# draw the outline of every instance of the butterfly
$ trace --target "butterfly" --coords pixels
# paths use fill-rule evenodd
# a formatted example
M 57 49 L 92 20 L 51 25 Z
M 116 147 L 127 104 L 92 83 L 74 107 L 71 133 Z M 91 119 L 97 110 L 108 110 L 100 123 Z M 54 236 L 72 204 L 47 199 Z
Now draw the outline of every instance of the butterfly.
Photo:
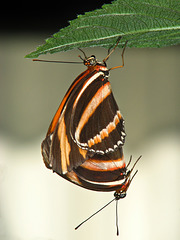
M 130 171 L 127 168 L 123 153 L 123 146 L 125 142 L 126 132 L 125 134 L 124 120 L 113 95 L 110 83 L 108 79 L 110 71 L 117 68 L 122 68 L 124 65 L 124 53 L 127 42 L 125 44 L 122 54 L 122 65 L 112 68 L 108 68 L 106 63 L 109 57 L 118 45 L 120 37 L 115 46 L 109 49 L 107 57 L 100 63 L 93 54 L 89 57 L 80 49 L 84 54 L 84 58 L 80 57 L 87 69 L 78 76 L 71 85 L 65 95 L 50 125 L 45 138 L 42 143 L 41 148 L 43 159 L 46 167 L 72 183 L 84 188 L 96 191 L 115 191 L 114 200 L 118 200 L 126 196 L 126 192 L 132 180 L 131 174 L 138 159 Z

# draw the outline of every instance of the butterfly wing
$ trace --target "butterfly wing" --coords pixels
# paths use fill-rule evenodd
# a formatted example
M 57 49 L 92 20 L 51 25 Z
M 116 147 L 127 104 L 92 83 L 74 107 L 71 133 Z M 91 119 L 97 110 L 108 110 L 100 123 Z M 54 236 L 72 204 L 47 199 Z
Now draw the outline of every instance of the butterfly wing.
M 83 84 L 93 73 L 88 69 L 85 71 L 76 78 L 68 90 L 59 107 L 49 127 L 46 137 L 41 145 L 41 150 L 44 162 L 46 166 L 59 174 L 64 174 L 68 171 L 71 171 L 73 167 L 76 167 L 86 160 L 85 156 L 85 152 L 81 151 L 73 140 L 70 134 L 70 122 L 73 104 L 74 99 L 75 100 L 79 90 L 82 88 Z
M 73 104 L 73 107 L 71 115 L 70 129 L 73 140 L 75 141 L 80 148 L 85 149 L 91 154 L 103 154 L 114 151 L 120 147 L 123 146 L 125 139 L 124 121 L 112 93 L 110 83 L 105 75 L 101 73 L 97 72 L 92 78 L 87 81 L 83 88 L 79 91 L 77 96 Z
M 105 73 L 101 71 L 91 70 L 88 69 L 77 77 L 67 92 L 50 126 L 46 137 L 42 144 L 42 153 L 45 164 L 48 168 L 52 168 L 58 174 L 63 175 L 75 168 L 79 166 L 94 155 L 97 154 L 107 154 L 115 151 L 123 145 L 125 136 L 124 127 L 124 121 L 121 115 L 112 93 L 110 84 Z

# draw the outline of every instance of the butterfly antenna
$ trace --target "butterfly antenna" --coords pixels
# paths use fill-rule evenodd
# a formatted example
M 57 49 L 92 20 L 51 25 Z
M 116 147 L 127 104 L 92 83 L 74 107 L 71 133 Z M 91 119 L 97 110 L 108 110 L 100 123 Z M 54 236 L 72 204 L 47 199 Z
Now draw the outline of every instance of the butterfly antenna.
M 101 208 L 96 212 L 82 222 L 76 227 L 75 228 L 76 231 L 80 226 L 86 222 L 94 216 L 105 208 L 115 200 L 117 199 L 115 198 L 113 199 Z
M 33 59 L 33 61 L 43 62 L 52 63 L 66 63 L 77 64 L 81 64 L 84 62 L 78 62 L 64 61 L 57 61 L 45 60 L 37 59 Z

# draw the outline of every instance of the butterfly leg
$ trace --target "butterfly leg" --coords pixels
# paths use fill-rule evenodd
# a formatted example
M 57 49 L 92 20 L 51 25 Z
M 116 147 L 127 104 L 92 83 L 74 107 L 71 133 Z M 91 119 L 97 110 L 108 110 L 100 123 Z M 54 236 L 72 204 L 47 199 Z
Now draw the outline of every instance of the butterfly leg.
M 121 55 L 122 59 L 122 65 L 110 68 L 109 71 L 112 70 L 119 68 L 123 68 L 124 66 L 124 54 L 128 41 L 126 41 Z

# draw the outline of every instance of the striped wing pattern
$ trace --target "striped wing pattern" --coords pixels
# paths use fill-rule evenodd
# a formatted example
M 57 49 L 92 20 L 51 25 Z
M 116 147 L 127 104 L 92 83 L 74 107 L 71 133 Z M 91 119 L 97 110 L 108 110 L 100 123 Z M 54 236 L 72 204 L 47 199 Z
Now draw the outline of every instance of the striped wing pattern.
M 126 172 L 127 171 L 122 148 L 124 144 L 125 138 L 124 121 L 112 93 L 110 84 L 108 80 L 108 69 L 103 65 L 98 64 L 89 68 L 75 79 L 66 94 L 50 126 L 45 139 L 42 143 L 42 153 L 45 164 L 49 168 L 66 179 L 82 187 L 93 190 L 100 191 L 110 191 L 119 189 L 128 184 Z
M 77 144 L 80 148 L 85 149 L 92 153 L 104 154 L 115 150 L 124 144 L 125 136 L 124 125 L 124 121 L 121 115 L 117 105 L 114 99 L 111 89 L 110 84 L 103 72 L 96 72 L 92 77 L 88 79 L 85 85 L 78 94 L 76 99 L 73 105 L 71 121 L 71 126 L 70 130 L 72 137 Z M 92 84 L 87 84 L 90 82 Z

